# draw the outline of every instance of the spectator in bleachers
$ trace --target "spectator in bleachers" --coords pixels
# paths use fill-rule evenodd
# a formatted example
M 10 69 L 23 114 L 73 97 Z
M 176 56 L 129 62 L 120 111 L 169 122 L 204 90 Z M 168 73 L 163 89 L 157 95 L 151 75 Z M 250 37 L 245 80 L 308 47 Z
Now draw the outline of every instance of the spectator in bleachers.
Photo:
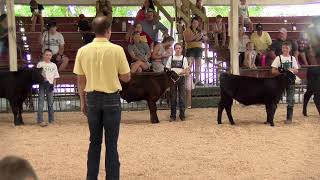
M 164 66 L 166 63 L 169 57 L 173 55 L 173 51 L 172 46 L 174 42 L 174 41 L 173 37 L 169 36 L 168 36 L 163 39 L 162 43 L 160 43 L 156 44 L 152 53 L 152 70 L 155 72 L 161 72 L 164 70 Z
M 242 66 L 245 58 L 245 53 L 247 49 L 247 43 L 251 41 L 250 40 L 249 37 L 245 34 L 244 30 L 245 29 L 240 27 L 239 30 L 239 60 L 240 66 Z
M 254 49 L 254 44 L 252 42 L 248 42 L 246 45 L 245 58 L 243 63 L 244 67 L 250 68 L 251 69 L 255 69 L 257 68 L 255 64 L 256 56 L 257 54 L 255 50 Z
M 154 3 L 153 5 L 153 0 L 145 0 L 143 5 L 139 11 L 138 12 L 135 19 L 136 22 L 140 22 L 144 20 L 146 16 L 147 12 L 149 8 L 153 10 L 154 14 L 154 17 L 157 18 L 157 14 L 155 10 Z
M 309 48 L 309 44 L 305 33 L 301 33 L 299 39 L 297 40 L 298 50 L 298 60 L 297 60 L 299 65 L 309 65 L 306 54 Z
M 226 46 L 226 24 L 222 21 L 222 17 L 221 15 L 217 15 L 216 20 L 216 21 L 213 25 L 213 32 L 215 44 L 215 47 L 219 47 L 219 40 L 222 40 L 222 42 L 221 46 L 224 47 Z
M 42 10 L 44 9 L 42 4 L 37 3 L 37 1 L 35 0 L 31 0 L 29 4 L 30 5 L 30 9 L 32 14 L 31 22 L 32 21 L 31 31 L 33 32 L 35 31 L 35 27 L 37 20 L 40 22 L 40 31 L 43 32 L 44 25 L 44 21 L 42 15 Z
M 79 19 L 77 23 L 78 29 L 78 30 L 82 35 L 82 39 L 84 44 L 88 44 L 88 43 L 92 42 L 95 37 L 95 34 L 91 32 L 91 27 L 89 22 L 84 15 L 85 14 L 80 14 L 79 17 Z
M 126 34 L 126 38 L 129 43 L 132 43 L 133 41 L 133 34 L 135 33 L 139 33 L 140 35 L 140 39 L 141 41 L 147 43 L 151 49 L 152 47 L 153 49 L 153 41 L 151 37 L 145 32 L 142 29 L 142 24 L 137 22 L 132 29 L 128 30 L 128 33 Z
M 182 121 L 185 120 L 185 96 L 186 92 L 185 81 L 185 76 L 189 74 L 190 71 L 187 59 L 182 53 L 183 48 L 181 43 L 177 43 L 174 45 L 175 55 L 170 56 L 166 64 L 166 67 L 176 72 L 180 77 L 173 87 L 170 88 L 171 112 L 170 118 L 170 122 L 176 120 L 176 115 L 177 97 L 178 95 L 179 103 L 179 117 Z
M 56 79 L 60 77 L 59 76 L 58 69 L 55 63 L 51 62 L 52 55 L 52 51 L 49 49 L 45 49 L 43 54 L 42 61 L 41 61 L 37 64 L 37 68 L 42 68 L 42 76 L 44 77 L 45 81 L 45 82 L 39 84 L 39 95 L 38 106 L 37 119 L 37 123 L 42 127 L 49 125 L 44 121 L 43 116 L 43 110 L 45 98 L 45 95 L 47 99 L 48 113 L 48 121 L 50 124 L 54 123 L 54 118 L 53 99 L 53 95 L 54 87 L 56 84 Z
M 9 44 L 8 41 L 8 31 L 7 16 L 6 14 L 2 14 L 0 17 L 0 55 L 5 53 L 8 49 Z
M 149 61 L 151 54 L 150 49 L 147 43 L 142 41 L 141 40 L 140 34 L 139 32 L 135 32 L 133 35 L 133 43 L 128 46 L 128 51 L 131 57 L 133 62 L 131 65 L 131 72 L 133 73 L 137 72 L 141 72 L 149 69 L 150 67 Z
M 256 32 L 252 33 L 251 36 L 251 42 L 253 42 L 255 47 L 255 50 L 260 54 L 265 54 L 267 51 L 269 47 L 272 43 L 272 40 L 268 32 L 264 31 L 263 30 L 263 25 L 259 23 L 259 24 L 256 25 Z
M 256 25 L 256 32 L 252 33 L 251 36 L 251 42 L 253 42 L 256 50 L 257 54 L 256 64 L 260 65 L 264 65 L 266 59 L 267 52 L 269 48 L 272 43 L 272 40 L 268 32 L 264 31 L 263 30 L 263 25 L 259 23 L 259 24 Z M 262 62 L 263 60 L 264 62 Z
M 206 10 L 204 6 L 203 5 L 202 0 L 196 0 L 196 6 L 206 17 Z M 204 27 L 204 22 L 201 18 L 201 17 L 195 14 L 193 15 L 198 18 L 199 22 L 199 27 L 202 31 Z
M 277 39 L 271 44 L 270 56 L 272 60 L 275 59 L 276 56 L 280 56 L 282 53 L 282 44 L 285 42 L 289 42 L 291 45 L 291 50 L 290 54 L 296 58 L 297 60 L 298 58 L 298 51 L 297 44 L 295 40 L 288 40 L 287 37 L 287 30 L 284 28 L 280 28 L 279 30 L 279 34 Z
M 41 38 L 42 52 L 43 54 L 45 49 L 49 49 L 51 50 L 53 54 L 52 59 L 51 61 L 57 65 L 60 71 L 65 70 L 68 64 L 69 60 L 69 58 L 65 55 L 64 54 L 64 46 L 65 44 L 63 35 L 59 32 L 57 32 L 56 22 L 49 22 L 47 26 L 47 32 L 46 30 L 43 34 L 42 32 Z
M 19 157 L 13 156 L 7 156 L 0 160 L 0 179 L 3 180 L 38 180 L 38 178 L 33 168 L 29 162 L 25 159 Z
M 253 25 L 252 21 L 251 21 L 249 16 L 248 5 L 246 4 L 246 0 L 240 0 L 239 9 L 240 26 L 243 27 L 248 27 L 250 32 L 251 31 L 253 30 Z
M 205 36 L 201 30 L 199 28 L 199 22 L 197 18 L 192 18 L 191 22 L 191 26 L 189 27 L 183 32 L 184 38 L 186 42 L 186 57 L 188 58 L 189 66 L 193 66 L 191 65 L 195 63 L 195 84 L 200 85 L 202 85 L 200 81 L 201 62 L 202 54 L 202 40 L 204 40 Z
M 310 43 L 310 47 L 309 47 L 307 55 L 309 62 L 309 64 L 314 65 L 320 65 L 320 17 L 313 17 L 312 20 L 312 26 L 310 27 L 306 30 L 309 43 Z
M 145 32 L 152 38 L 153 42 L 159 42 L 158 38 L 158 34 L 159 30 L 162 32 L 164 37 L 168 35 L 168 30 L 162 23 L 155 19 L 154 18 L 154 10 L 149 8 L 146 14 L 146 16 L 144 20 L 140 22 L 142 26 L 142 30 Z

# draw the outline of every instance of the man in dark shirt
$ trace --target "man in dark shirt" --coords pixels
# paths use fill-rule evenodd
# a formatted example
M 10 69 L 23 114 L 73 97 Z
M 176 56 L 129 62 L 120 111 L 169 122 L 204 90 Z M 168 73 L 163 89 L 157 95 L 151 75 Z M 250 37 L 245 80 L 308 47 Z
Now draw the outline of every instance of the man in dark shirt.
M 287 30 L 285 28 L 281 28 L 280 30 L 279 28 L 279 34 L 277 39 L 271 44 L 271 46 L 270 57 L 272 62 L 274 60 L 276 56 L 278 56 L 282 54 L 282 44 L 285 42 L 289 42 L 291 45 L 292 49 L 290 54 L 296 58 L 297 60 L 298 58 L 298 51 L 297 42 L 293 40 L 288 40 L 287 37 Z

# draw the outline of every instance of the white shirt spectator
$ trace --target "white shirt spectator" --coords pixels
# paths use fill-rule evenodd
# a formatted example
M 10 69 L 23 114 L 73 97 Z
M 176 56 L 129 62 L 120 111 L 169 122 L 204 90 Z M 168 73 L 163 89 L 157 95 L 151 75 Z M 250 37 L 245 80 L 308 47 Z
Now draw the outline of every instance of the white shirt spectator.
M 282 67 L 285 69 L 293 68 L 294 69 L 298 69 L 299 67 L 296 60 L 294 56 L 292 56 L 284 57 L 283 55 L 279 55 L 281 56 Z M 273 62 L 271 66 L 272 67 L 277 68 L 281 66 L 280 59 L 278 55 Z
M 42 52 L 44 52 L 45 49 L 50 49 L 52 51 L 53 55 L 58 54 L 59 50 L 59 46 L 65 44 L 63 36 L 60 32 L 57 32 L 53 35 L 49 34 L 49 36 L 48 35 L 48 31 L 46 31 L 43 33 L 42 40 L 43 44 L 42 48 Z M 49 41 L 48 40 L 49 37 Z
M 239 52 L 245 52 L 246 50 L 246 46 L 249 41 L 250 43 L 250 40 L 248 36 L 244 34 L 241 39 L 241 37 L 239 37 Z
M 51 84 L 54 84 L 54 79 L 59 78 L 58 68 L 57 67 L 55 63 L 51 62 L 48 63 L 43 61 L 41 61 L 37 64 L 37 68 L 43 68 L 42 73 L 42 75 L 45 79 L 47 81 Z
M 183 70 L 188 68 L 188 63 L 187 58 L 182 55 L 178 56 L 170 56 L 167 62 L 166 67 L 172 70 L 178 74 L 179 75 Z

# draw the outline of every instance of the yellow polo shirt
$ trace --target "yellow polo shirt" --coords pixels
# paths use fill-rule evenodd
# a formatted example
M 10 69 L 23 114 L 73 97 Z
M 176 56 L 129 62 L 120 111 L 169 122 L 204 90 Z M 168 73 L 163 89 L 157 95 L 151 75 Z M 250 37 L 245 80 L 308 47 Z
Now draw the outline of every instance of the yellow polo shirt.
M 272 43 L 271 37 L 270 36 L 268 32 L 263 31 L 261 36 L 258 35 L 257 32 L 254 32 L 251 36 L 251 42 L 253 42 L 255 46 L 255 49 L 259 52 L 265 52 Z
M 73 72 L 78 75 L 86 75 L 86 84 L 85 91 L 88 92 L 96 91 L 108 93 L 113 93 L 117 91 L 122 89 L 118 75 L 121 74 L 126 74 L 130 72 L 130 68 L 127 61 L 126 56 L 122 47 L 114 44 L 110 42 L 105 38 L 95 38 L 92 42 L 86 45 L 79 49 L 77 53 Z

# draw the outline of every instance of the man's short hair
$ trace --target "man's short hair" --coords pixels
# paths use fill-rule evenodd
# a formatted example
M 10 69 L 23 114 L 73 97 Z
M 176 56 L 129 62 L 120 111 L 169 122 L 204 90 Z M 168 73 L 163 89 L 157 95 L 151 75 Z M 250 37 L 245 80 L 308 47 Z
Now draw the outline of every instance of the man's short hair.
M 280 28 L 279 31 L 281 33 L 287 33 L 287 30 L 284 28 Z
M 292 43 L 288 41 L 286 41 L 282 43 L 282 46 L 288 46 L 291 50 L 292 46 Z
M 57 25 L 57 23 L 53 21 L 51 21 L 47 23 L 47 28 L 48 30 L 53 27 L 56 27 Z
M 109 30 L 111 26 L 110 22 L 108 22 L 108 19 L 104 16 L 100 16 L 95 18 L 94 18 L 92 22 L 92 28 L 95 34 L 98 35 L 104 35 L 107 31 L 108 30 Z
M 22 158 L 14 156 L 7 156 L 0 160 L 0 179 L 9 180 L 24 180 L 28 178 L 33 178 L 33 180 L 38 180 L 38 179 L 32 167 L 28 161 Z
M 222 16 L 221 15 L 217 15 L 216 18 L 222 18 Z

